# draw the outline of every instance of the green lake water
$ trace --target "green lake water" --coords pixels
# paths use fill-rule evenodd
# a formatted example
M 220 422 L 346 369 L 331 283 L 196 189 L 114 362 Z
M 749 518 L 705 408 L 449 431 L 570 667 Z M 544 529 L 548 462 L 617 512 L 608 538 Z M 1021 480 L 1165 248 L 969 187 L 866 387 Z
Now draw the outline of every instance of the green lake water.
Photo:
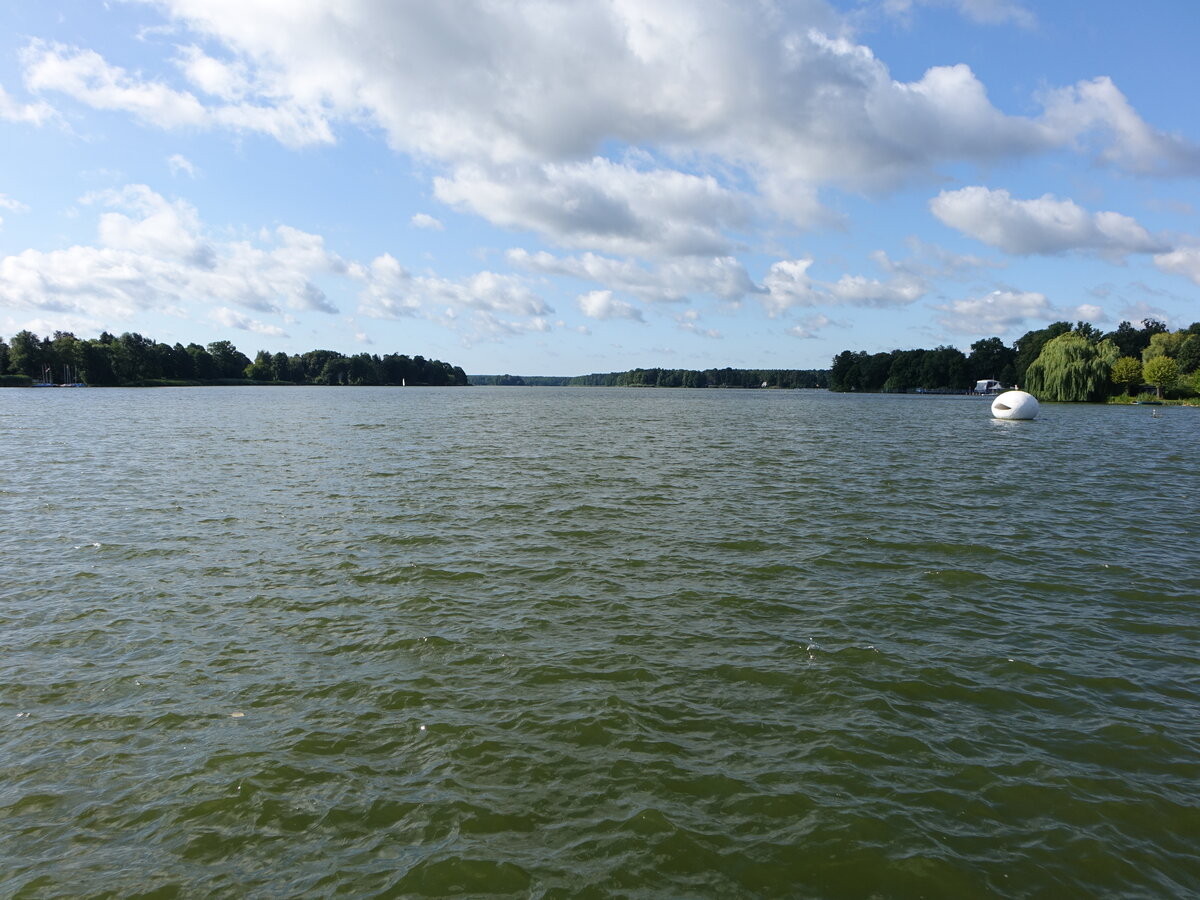
M 1039 897 L 1182 897 L 1200 893 L 1200 409 L 1045 405 L 1035 422 L 994 421 L 986 400 L 769 391 L 589 389 L 210 388 L 143 390 L 2 390 L 0 405 L 0 897 Z

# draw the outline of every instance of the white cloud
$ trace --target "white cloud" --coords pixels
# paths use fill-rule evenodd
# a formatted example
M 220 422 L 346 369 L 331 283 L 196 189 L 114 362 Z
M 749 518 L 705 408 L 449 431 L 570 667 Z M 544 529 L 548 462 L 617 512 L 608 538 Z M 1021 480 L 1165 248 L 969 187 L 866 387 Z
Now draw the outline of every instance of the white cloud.
M 548 330 L 544 316 L 554 311 L 518 277 L 485 271 L 457 280 L 409 273 L 391 254 L 383 254 L 367 266 L 357 265 L 349 267 L 349 273 L 363 284 L 360 294 L 359 312 L 373 318 L 393 319 L 408 316 L 420 316 L 440 321 L 448 327 L 457 328 L 459 312 L 465 312 L 477 333 L 492 335 L 525 333 L 530 330 Z
M 1123 94 L 1107 76 L 1047 92 L 1043 100 L 1045 111 L 1043 119 L 1057 143 L 1093 147 L 1101 160 L 1138 174 L 1191 175 L 1200 174 L 1200 147 L 1184 138 L 1156 130 L 1143 120 Z
M 22 52 L 26 84 L 34 91 L 58 91 L 96 109 L 127 112 L 147 124 L 165 128 L 195 127 L 200 128 L 225 127 L 237 131 L 264 133 L 289 146 L 333 142 L 333 134 L 321 110 L 283 101 L 270 102 L 268 98 L 260 105 L 241 103 L 207 106 L 189 92 L 176 90 L 160 81 L 149 81 L 110 64 L 94 51 L 35 41 Z
M 11 198 L 4 194 L 0 194 L 0 209 L 21 213 L 29 211 L 29 207 L 25 204 Z M 0 225 L 3 225 L 4 219 L 0 216 Z
M 856 275 L 844 275 L 835 283 L 828 288 L 830 296 L 840 304 L 875 307 L 889 307 L 909 305 L 922 297 L 927 289 L 925 283 L 920 279 L 908 274 L 893 275 L 887 282 Z
M 892 274 L 912 276 L 927 281 L 938 279 L 961 280 L 975 276 L 986 270 L 1003 268 L 1005 263 L 971 254 L 959 254 L 937 245 L 923 241 L 913 235 L 904 241 L 911 254 L 907 259 L 893 260 L 883 251 L 874 251 L 869 257 L 884 271 Z
M 557 257 L 545 251 L 530 253 L 522 249 L 512 249 L 507 254 L 509 263 L 525 270 L 543 274 L 564 276 L 597 283 L 604 289 L 630 294 L 646 302 L 682 302 L 694 295 L 708 295 L 725 302 L 736 303 L 748 294 L 764 292 L 752 280 L 741 263 L 733 257 L 685 257 L 668 261 L 649 268 L 627 259 L 617 259 L 588 252 L 579 256 Z
M 143 310 L 173 311 L 198 303 L 232 304 L 281 315 L 284 309 L 337 311 L 313 278 L 345 272 L 346 263 L 324 249 L 322 238 L 284 226 L 264 235 L 258 245 L 249 241 L 213 241 L 206 237 L 196 210 L 184 201 L 170 201 L 143 185 L 130 185 L 120 190 L 99 192 L 82 198 L 85 205 L 100 205 L 113 209 L 98 215 L 96 246 L 79 245 L 48 252 L 32 249 L 0 259 L 0 291 L 14 306 L 96 317 L 126 319 Z
M 674 316 L 676 323 L 680 330 L 703 337 L 711 339 L 722 339 L 723 335 L 719 330 L 711 328 L 705 328 L 699 324 L 699 313 L 694 309 L 690 309 L 685 312 Z
M 246 66 L 242 63 L 228 63 L 209 56 L 200 48 L 193 45 L 181 48 L 177 62 L 189 82 L 203 92 L 226 101 L 234 102 L 239 101 L 253 90 L 247 74 Z
M 381 128 L 393 148 L 435 163 L 437 197 L 505 227 L 534 231 L 563 246 L 647 257 L 729 254 L 737 231 L 765 211 L 804 227 L 833 219 L 821 205 L 818 192 L 827 185 L 874 190 L 933 175 L 944 162 L 986 162 L 1090 143 L 1105 161 L 1133 171 L 1197 171 L 1200 149 L 1148 126 L 1107 78 L 1046 92 L 1043 116 L 1009 116 L 993 106 L 982 83 L 966 65 L 932 67 L 913 82 L 897 81 L 869 48 L 848 38 L 847 21 L 823 0 L 800 0 L 785 6 L 710 0 L 617 0 L 587 4 L 495 3 L 467 0 L 452 5 L 318 2 L 294 5 L 281 17 L 276 0 L 162 0 L 157 4 L 190 41 L 176 52 L 177 73 L 197 94 L 110 64 L 93 51 L 33 42 L 23 54 L 26 81 L 33 90 L 62 92 L 96 108 L 122 110 L 158 127 L 224 128 L 266 134 L 292 146 L 332 141 L 335 124 Z M 1032 24 L 1032 12 L 1013 0 L 936 0 L 977 21 Z M 642 150 L 638 163 L 597 157 L 614 146 Z
M 1109 317 L 1106 312 L 1102 307 L 1092 304 L 1082 304 L 1075 307 L 1070 318 L 1075 321 L 1085 321 L 1095 324 L 1101 324 L 1109 321 Z
M 64 93 L 98 109 L 127 111 L 145 120 L 164 127 L 202 124 L 207 116 L 205 107 L 192 95 L 175 91 L 160 83 L 143 81 L 108 63 L 94 50 L 71 50 L 59 44 L 49 45 L 36 40 L 23 51 L 27 87 L 36 91 L 52 90 Z
M 827 327 L 839 324 L 822 314 L 818 314 L 803 318 L 799 324 L 786 329 L 786 333 L 791 336 L 802 339 L 814 339 L 818 337 L 820 331 Z
M 326 246 L 324 237 L 285 225 L 239 240 L 217 239 L 209 235 L 196 209 L 185 201 L 168 199 L 144 185 L 128 185 L 120 189 L 97 192 L 81 198 L 82 208 L 98 207 L 96 243 L 46 252 L 32 249 L 0 259 L 0 294 L 11 307 L 50 313 L 64 321 L 128 321 L 147 311 L 215 321 L 229 327 L 269 336 L 287 334 L 270 316 L 286 324 L 296 322 L 290 311 L 339 312 L 322 285 L 327 283 L 343 294 L 358 293 L 362 313 L 379 318 L 420 316 L 472 337 L 494 337 L 549 331 L 551 307 L 519 276 L 483 271 L 455 279 L 409 272 L 387 253 L 367 264 L 345 260 Z M 21 204 L 0 195 L 0 208 L 18 208 Z M 252 318 L 237 307 L 259 314 Z
M 641 311 L 626 302 L 614 299 L 612 292 L 607 290 L 597 290 L 577 297 L 577 303 L 583 314 L 589 318 L 600 320 L 623 318 L 638 321 L 644 321 Z
M 682 255 L 725 255 L 733 248 L 723 230 L 749 221 L 749 205 L 745 199 L 719 185 L 715 178 L 661 169 L 646 171 L 598 157 L 586 163 L 547 164 L 491 170 L 478 166 L 459 167 L 451 178 L 435 178 L 434 187 L 437 198 L 457 208 L 472 211 L 503 227 L 534 231 L 562 246 L 591 248 L 610 253 L 655 257 Z
M 198 170 L 193 163 L 181 154 L 173 154 L 168 158 L 167 163 L 172 174 L 177 176 L 182 174 L 194 179 L 198 174 Z
M 266 336 L 287 336 L 287 332 L 277 326 L 265 324 L 259 321 L 251 319 L 243 314 L 225 307 L 219 307 L 212 312 L 211 318 L 218 323 L 226 327 L 250 332 Z
M 32 104 L 22 104 L 13 99 L 0 84 L 0 120 L 30 124 L 39 126 L 55 117 L 55 112 L 45 101 Z
M 414 227 L 422 229 L 440 231 L 444 230 L 444 226 L 442 222 L 436 218 L 426 213 L 417 213 L 412 216 L 410 222 Z
M 943 7 L 953 8 L 968 19 L 981 24 L 1014 24 L 1024 28 L 1036 28 L 1037 20 L 1035 14 L 1023 5 L 1009 0 L 883 0 L 882 8 L 888 13 L 906 20 L 910 17 L 914 6 Z
M 1161 271 L 1182 276 L 1200 285 L 1200 246 L 1188 246 L 1179 248 L 1154 256 L 1154 262 Z
M 778 261 L 771 266 L 764 280 L 766 292 L 763 302 L 770 315 L 776 316 L 793 307 L 840 306 L 883 308 L 911 305 L 928 291 L 924 280 L 911 272 L 894 271 L 886 281 L 847 274 L 834 283 L 813 280 L 808 272 L 814 260 L 804 259 Z
M 933 307 L 942 313 L 938 320 L 943 327 L 952 332 L 974 335 L 988 335 L 1005 334 L 1022 326 L 1029 320 L 1047 320 L 1055 316 L 1057 312 L 1045 295 L 1035 292 L 1018 292 L 1007 290 L 997 290 L 983 296 L 957 300 L 949 304 Z
M 110 207 L 119 207 L 131 212 L 132 216 L 119 212 L 104 213 L 99 217 L 98 236 L 102 246 L 173 260 L 185 260 L 194 265 L 207 268 L 214 264 L 213 248 L 200 236 L 200 222 L 195 208 L 183 201 L 170 201 L 143 185 L 129 185 L 119 191 L 106 191 L 85 196 L 82 201 L 86 204 L 100 203 Z
M 1166 247 L 1132 218 L 1113 212 L 1089 213 L 1070 200 L 1061 200 L 1049 194 L 1030 200 L 1014 200 L 1006 190 L 994 190 L 980 186 L 971 186 L 953 191 L 944 191 L 930 201 L 930 207 L 935 216 L 945 224 L 988 244 L 1015 254 L 1054 254 L 1074 250 L 1094 250 L 1117 257 L 1133 253 L 1161 252 Z

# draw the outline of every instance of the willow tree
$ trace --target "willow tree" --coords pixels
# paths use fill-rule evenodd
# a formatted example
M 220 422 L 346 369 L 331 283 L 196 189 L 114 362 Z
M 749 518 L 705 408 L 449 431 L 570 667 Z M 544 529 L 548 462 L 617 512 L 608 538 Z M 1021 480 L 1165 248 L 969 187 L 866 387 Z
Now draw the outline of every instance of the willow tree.
M 1028 367 L 1025 377 L 1025 388 L 1041 400 L 1065 402 L 1100 402 L 1107 396 L 1112 367 L 1119 357 L 1119 349 L 1109 340 L 1092 341 L 1075 331 L 1056 336 L 1046 343 L 1037 359 Z

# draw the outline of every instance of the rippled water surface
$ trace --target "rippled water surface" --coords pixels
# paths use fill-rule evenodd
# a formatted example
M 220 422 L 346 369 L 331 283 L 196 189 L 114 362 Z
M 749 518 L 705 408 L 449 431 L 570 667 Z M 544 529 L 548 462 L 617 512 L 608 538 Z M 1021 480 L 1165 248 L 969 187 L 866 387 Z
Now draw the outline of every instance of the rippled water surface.
M 396 896 L 627 897 L 1168 897 L 1200 894 L 1200 511 L 1200 410 L 1044 405 L 1036 422 L 992 421 L 985 401 L 962 398 L 836 396 L 818 392 L 561 389 L 216 389 L 0 391 L 0 897 Z

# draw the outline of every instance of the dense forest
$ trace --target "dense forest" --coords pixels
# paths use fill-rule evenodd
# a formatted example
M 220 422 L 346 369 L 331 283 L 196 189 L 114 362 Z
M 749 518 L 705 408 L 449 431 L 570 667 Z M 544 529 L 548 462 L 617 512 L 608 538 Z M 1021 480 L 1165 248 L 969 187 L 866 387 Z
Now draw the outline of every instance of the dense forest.
M 426 360 L 422 356 L 358 354 L 350 357 L 330 350 L 314 350 L 301 354 L 258 352 L 253 361 L 225 339 L 202 346 L 196 343 L 167 345 L 131 332 L 116 337 L 106 332 L 95 339 L 80 339 L 68 332 L 55 332 L 53 338 L 43 338 L 24 330 L 7 343 L 0 339 L 0 384 L 16 386 L 43 383 L 78 383 L 102 386 L 253 382 L 332 385 L 467 385 L 467 377 L 462 369 L 437 360 Z
M 972 343 L 970 355 L 950 346 L 869 354 L 847 350 L 835 355 L 829 375 L 829 388 L 834 391 L 933 392 L 959 392 L 969 390 L 980 379 L 994 379 L 1009 387 L 1019 385 L 1041 399 L 1068 401 L 1102 401 L 1113 395 L 1132 394 L 1151 386 L 1158 396 L 1188 397 L 1200 392 L 1200 322 L 1173 332 L 1161 321 L 1146 319 L 1138 327 L 1125 320 L 1112 332 L 1104 333 L 1088 322 L 1056 322 L 1043 329 L 1029 331 L 1009 346 L 996 336 Z
M 471 375 L 471 384 L 511 386 L 585 386 L 723 388 L 825 388 L 829 386 L 828 372 L 824 370 L 755 370 L 727 368 L 722 369 L 692 370 L 651 368 L 647 369 L 639 368 L 622 372 L 600 373 L 570 377 L 556 376 Z

